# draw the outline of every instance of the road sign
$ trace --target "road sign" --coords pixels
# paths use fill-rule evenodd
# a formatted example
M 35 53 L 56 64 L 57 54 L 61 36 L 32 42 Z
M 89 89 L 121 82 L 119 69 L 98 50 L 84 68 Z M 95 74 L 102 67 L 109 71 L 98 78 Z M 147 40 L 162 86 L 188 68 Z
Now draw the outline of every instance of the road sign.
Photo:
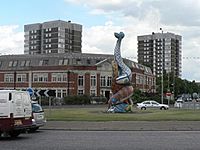
M 45 96 L 48 97 L 49 97 L 48 92 L 50 90 L 46 90 L 44 93 Z
M 41 96 L 39 92 L 42 90 L 37 90 L 35 93 L 36 96 L 39 97 Z
M 28 91 L 31 97 L 34 95 L 34 90 L 31 88 L 29 88 L 25 91 Z
M 167 91 L 166 96 L 171 96 L 172 93 L 168 92 Z
M 48 93 L 49 96 L 51 96 L 55 97 L 56 95 L 56 91 L 54 90 L 49 90 Z
M 56 91 L 54 90 L 37 90 L 35 93 L 36 96 L 41 97 L 39 96 L 44 96 L 48 97 L 51 96 L 55 97 L 56 95 Z

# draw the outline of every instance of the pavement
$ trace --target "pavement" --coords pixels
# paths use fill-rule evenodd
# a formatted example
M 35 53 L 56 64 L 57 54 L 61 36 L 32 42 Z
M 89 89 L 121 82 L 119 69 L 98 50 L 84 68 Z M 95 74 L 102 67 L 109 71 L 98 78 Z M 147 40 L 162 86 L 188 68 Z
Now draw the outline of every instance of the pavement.
M 45 125 L 46 126 L 40 127 L 40 129 L 45 130 L 60 130 L 79 131 L 200 131 L 200 121 L 116 121 L 98 122 L 78 121 L 47 121 Z

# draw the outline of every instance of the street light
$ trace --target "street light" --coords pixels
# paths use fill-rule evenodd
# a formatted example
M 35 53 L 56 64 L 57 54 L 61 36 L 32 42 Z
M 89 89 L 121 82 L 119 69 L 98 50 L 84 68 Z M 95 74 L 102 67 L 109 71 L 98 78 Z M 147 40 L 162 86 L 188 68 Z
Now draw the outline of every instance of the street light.
M 160 30 L 162 34 L 162 55 L 161 53 L 162 64 L 161 77 L 161 102 L 163 105 L 163 71 L 164 69 L 163 70 L 164 65 L 163 64 L 164 60 L 163 62 L 164 54 L 164 46 L 163 35 L 163 31 L 161 27 Z
M 69 91 L 70 85 L 70 71 L 68 69 L 67 73 L 68 81 L 67 87 L 68 85 L 67 91 L 69 97 L 70 94 L 70 89 Z
M 16 74 L 17 74 L 15 70 L 14 72 L 14 91 L 16 88 Z

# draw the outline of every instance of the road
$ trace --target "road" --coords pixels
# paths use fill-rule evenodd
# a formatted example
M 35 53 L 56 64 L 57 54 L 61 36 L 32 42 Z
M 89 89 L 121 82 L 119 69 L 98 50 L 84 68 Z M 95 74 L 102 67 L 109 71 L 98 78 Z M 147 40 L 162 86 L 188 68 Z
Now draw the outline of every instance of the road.
M 17 139 L 13 139 L 7 138 L 0 139 L 0 149 L 5 150 L 42 150 L 40 149 L 47 150 L 112 150 L 110 149 L 119 150 L 125 149 L 150 150 L 155 150 L 159 149 L 166 150 L 200 150 L 200 141 L 199 143 L 200 135 L 200 131 L 75 131 L 53 130 L 39 130 L 38 132 L 29 134 L 21 134 Z

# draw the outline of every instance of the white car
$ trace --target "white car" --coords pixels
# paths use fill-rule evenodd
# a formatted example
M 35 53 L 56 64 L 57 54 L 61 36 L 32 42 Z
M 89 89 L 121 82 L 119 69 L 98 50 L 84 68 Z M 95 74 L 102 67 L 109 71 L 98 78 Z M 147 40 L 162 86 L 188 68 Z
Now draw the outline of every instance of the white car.
M 31 126 L 30 131 L 34 132 L 35 131 L 40 127 L 45 125 L 46 121 L 44 114 L 44 110 L 42 109 L 41 104 L 40 106 L 37 102 L 33 101 L 32 102 L 32 118 L 33 116 L 32 123 L 32 128 Z
M 162 110 L 165 109 L 163 110 L 169 109 L 169 106 L 164 104 L 161 104 L 155 101 L 151 100 L 147 101 L 145 101 L 141 103 L 137 103 L 137 108 L 144 110 L 146 110 L 148 108 L 157 108 Z

